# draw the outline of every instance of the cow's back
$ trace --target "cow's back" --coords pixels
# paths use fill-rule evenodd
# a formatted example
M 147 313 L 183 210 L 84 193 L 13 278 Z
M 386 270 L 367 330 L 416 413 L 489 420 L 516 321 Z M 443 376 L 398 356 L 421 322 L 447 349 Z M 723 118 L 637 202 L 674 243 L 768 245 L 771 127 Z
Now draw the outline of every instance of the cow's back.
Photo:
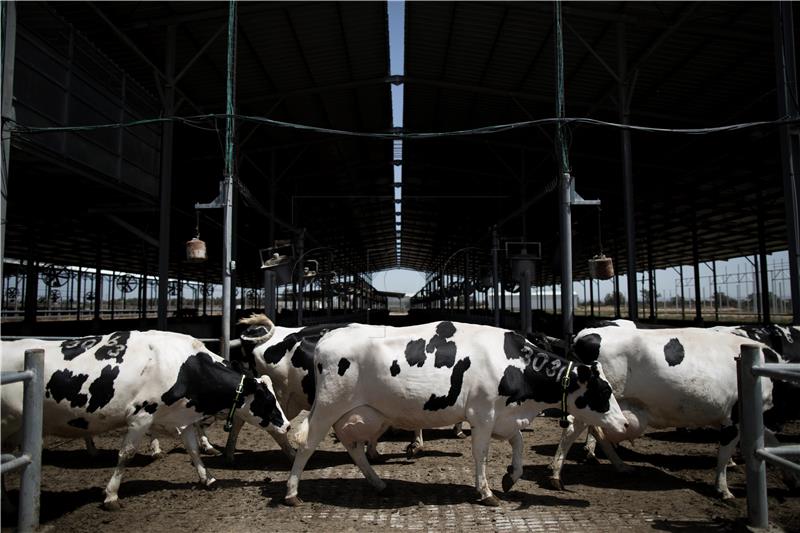
M 739 355 L 742 345 L 753 341 L 728 334 L 696 328 L 649 330 L 633 330 L 609 327 L 581 331 L 576 339 L 576 353 L 584 360 L 595 357 L 602 363 L 605 374 L 618 398 L 647 409 L 649 416 L 649 424 L 656 427 L 719 425 L 727 420 L 737 399 L 737 383 L 735 358 Z M 769 398 L 771 384 L 764 383 L 765 398 Z
M 507 364 L 501 365 L 493 359 L 491 352 L 496 348 L 502 351 L 503 341 L 502 330 L 467 324 L 442 322 L 425 325 L 398 328 L 385 326 L 350 325 L 327 334 L 318 343 L 315 356 L 318 402 L 347 402 L 351 406 L 369 405 L 389 418 L 393 426 L 410 429 L 440 426 L 463 420 L 469 399 L 484 399 L 488 404 L 497 398 L 497 385 Z
M 182 362 L 193 352 L 206 351 L 201 341 L 185 335 L 159 331 L 133 331 L 86 337 L 70 341 L 45 341 L 30 339 L 2 343 L 2 370 L 22 369 L 25 349 L 43 348 L 45 352 L 45 370 L 44 433 L 68 437 L 79 437 L 99 433 L 124 426 L 129 415 L 144 409 L 167 422 L 173 409 L 164 406 L 160 396 L 174 384 Z M 19 429 L 22 398 L 22 386 L 2 387 L 3 428 L 4 438 Z

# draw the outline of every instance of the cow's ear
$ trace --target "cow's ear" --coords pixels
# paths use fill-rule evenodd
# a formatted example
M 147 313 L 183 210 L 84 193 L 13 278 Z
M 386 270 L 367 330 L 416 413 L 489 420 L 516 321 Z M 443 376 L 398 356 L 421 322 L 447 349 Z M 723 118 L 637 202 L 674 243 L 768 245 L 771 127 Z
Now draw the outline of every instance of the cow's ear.
M 588 382 L 592 376 L 592 371 L 589 366 L 585 365 L 577 365 L 577 371 L 579 382 L 584 383 Z

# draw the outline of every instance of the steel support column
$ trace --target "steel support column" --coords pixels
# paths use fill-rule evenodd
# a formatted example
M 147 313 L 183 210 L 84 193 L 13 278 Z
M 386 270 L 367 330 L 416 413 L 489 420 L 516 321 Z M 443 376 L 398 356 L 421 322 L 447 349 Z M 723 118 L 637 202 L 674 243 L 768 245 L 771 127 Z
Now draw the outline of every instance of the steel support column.
M 800 324 L 800 186 L 798 172 L 800 168 L 800 129 L 796 123 L 791 125 L 784 125 L 779 128 L 781 159 L 787 227 L 787 236 L 789 256 L 791 297 L 792 305 L 792 324 Z M 797 120 L 800 116 L 797 85 L 793 15 L 793 2 L 774 2 L 774 21 L 773 25 L 775 48 L 778 106 L 778 117 Z
M 763 214 L 763 210 L 759 210 L 758 219 L 758 256 L 760 268 L 761 299 L 762 319 L 764 324 L 769 324 L 771 321 L 771 313 L 769 283 L 769 275 L 767 263 L 766 241 Z
M 168 306 L 169 297 L 168 292 L 169 281 L 171 206 L 173 148 L 174 125 L 172 121 L 162 123 L 160 182 L 159 260 L 159 278 L 157 328 L 163 330 L 167 330 Z M 167 27 L 166 48 L 166 61 L 165 70 L 167 79 L 172 79 L 175 69 L 176 47 L 176 27 L 172 25 Z M 172 116 L 174 112 L 175 86 L 168 82 L 163 89 L 163 108 L 164 116 Z
M 698 245 L 698 240 L 696 220 L 693 222 L 692 233 L 692 250 L 694 274 L 695 296 L 695 315 L 694 322 L 699 325 L 703 323 L 702 313 L 702 300 L 700 280 L 699 250 Z
M 493 295 L 493 305 L 494 327 L 500 327 L 500 292 L 501 288 L 500 284 L 499 273 L 498 255 L 499 251 L 499 238 L 496 225 L 492 230 L 492 273 Z
M 13 100 L 13 92 L 15 53 L 16 35 L 16 1 L 7 1 L 2 3 L 2 22 L 3 26 L 2 53 L 2 112 L 3 122 L 6 118 L 15 119 Z M 7 202 L 11 140 L 11 133 L 3 131 L 1 149 L 2 166 L 0 170 L 2 174 L 0 181 L 0 212 L 2 220 L 0 224 L 0 279 L 3 279 L 3 267 L 5 256 L 5 238 L 7 218 Z
M 228 361 L 230 357 L 230 334 L 232 323 L 232 301 L 233 297 L 232 280 L 236 266 L 233 256 L 233 206 L 235 149 L 234 145 L 235 131 L 235 90 L 236 44 L 237 30 L 236 13 L 237 5 L 236 0 L 230 0 L 228 14 L 227 72 L 226 93 L 226 111 L 225 166 L 223 185 L 223 220 L 222 302 L 221 356 Z
M 625 225 L 627 249 L 628 319 L 633 320 L 638 320 L 638 303 L 636 283 L 636 236 L 634 195 L 630 131 L 624 128 L 621 132 L 621 143 L 624 197 Z M 623 81 L 618 84 L 618 99 L 620 123 L 628 126 L 630 113 L 629 104 L 629 83 L 627 69 L 627 62 L 625 28 L 625 24 L 621 21 L 617 26 L 617 43 L 619 79 Z

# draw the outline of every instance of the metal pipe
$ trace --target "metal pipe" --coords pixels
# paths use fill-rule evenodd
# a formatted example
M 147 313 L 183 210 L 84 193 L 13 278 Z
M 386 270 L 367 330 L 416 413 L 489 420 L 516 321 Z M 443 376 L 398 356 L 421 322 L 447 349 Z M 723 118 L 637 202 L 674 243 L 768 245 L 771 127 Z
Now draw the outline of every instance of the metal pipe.
M 766 451 L 766 449 L 758 449 L 755 453 L 759 458 L 767 460 L 771 462 L 784 468 L 800 472 L 800 465 L 792 461 L 779 456 L 777 454 Z
M 494 305 L 494 326 L 498 329 L 500 326 L 500 270 L 498 266 L 497 255 L 499 253 L 500 245 L 500 238 L 497 234 L 497 225 L 492 230 L 492 290 L 493 294 L 492 297 Z
M 572 228 L 571 219 L 572 193 L 574 185 L 570 172 L 566 141 L 564 137 L 563 126 L 560 121 L 557 125 L 557 148 L 559 159 L 559 219 L 561 250 L 561 294 L 562 334 L 567 346 L 571 346 L 573 329 L 572 269 Z M 565 117 L 564 102 L 565 96 L 564 77 L 563 38 L 561 24 L 561 1 L 556 1 L 554 5 L 555 9 L 556 93 L 556 115 L 560 119 Z
M 800 186 L 798 172 L 800 172 L 800 132 L 795 124 L 791 126 L 787 124 L 778 128 L 780 144 L 788 246 L 792 311 L 792 324 L 800 324 Z M 778 106 L 778 116 L 793 119 L 800 117 L 796 71 L 793 8 L 793 2 L 774 2 L 773 35 L 774 33 Z
M 162 124 L 160 180 L 160 209 L 158 249 L 159 273 L 157 327 L 162 330 L 166 330 L 168 321 L 170 244 L 171 208 L 174 125 L 173 121 L 167 121 Z M 174 74 L 176 51 L 176 28 L 173 24 L 167 27 L 166 48 L 166 80 L 171 80 Z M 174 110 L 175 86 L 168 81 L 164 88 L 163 108 L 165 116 L 173 116 Z
M 776 447 L 767 447 L 763 448 L 763 452 L 770 453 L 775 455 L 784 456 L 800 456 L 800 445 L 783 445 Z M 797 376 L 800 378 L 800 375 Z
M 767 489 L 766 484 L 766 466 L 764 460 L 756 452 L 764 447 L 763 402 L 761 381 L 753 372 L 753 367 L 763 365 L 763 354 L 757 345 L 746 344 L 741 346 L 741 357 L 737 359 L 737 365 L 741 420 L 740 426 L 741 450 L 746 462 L 746 485 L 748 520 L 750 525 L 757 528 L 766 528 L 768 524 Z
M 759 208 L 758 219 L 758 250 L 760 269 L 761 299 L 762 305 L 762 319 L 764 324 L 769 324 L 771 320 L 769 280 L 769 275 L 767 261 L 767 257 L 763 210 Z
M 31 349 L 25 351 L 25 367 L 34 374 L 32 378 L 24 383 L 23 396 L 23 413 L 24 411 L 22 449 L 30 458 L 31 462 L 24 470 L 21 475 L 20 488 L 20 503 L 18 525 L 19 531 L 32 531 L 38 528 L 39 523 L 41 473 L 42 436 L 44 391 L 44 349 Z
M 692 231 L 692 244 L 693 264 L 694 274 L 695 296 L 695 323 L 702 324 L 703 320 L 702 315 L 702 298 L 700 282 L 699 251 L 698 244 L 697 225 L 696 218 L 693 222 Z
M 519 295 L 520 293 L 520 329 L 523 335 L 526 335 L 532 332 L 531 307 L 530 297 L 531 277 L 531 273 L 528 269 L 524 269 L 522 273 L 522 278 L 520 281 Z
M 792 380 L 800 380 L 800 369 L 797 369 L 796 363 L 792 364 L 786 364 L 784 365 L 772 364 L 765 367 L 754 367 L 753 372 L 758 376 Z
M 230 0 L 228 14 L 227 69 L 226 96 L 226 112 L 225 167 L 223 185 L 224 196 L 223 215 L 224 220 L 223 241 L 222 304 L 221 355 L 227 361 L 230 357 L 230 337 L 232 313 L 232 279 L 236 266 L 232 256 L 233 224 L 233 188 L 234 178 L 235 78 L 236 46 L 236 0 Z
M 33 378 L 33 374 L 29 369 L 24 371 L 20 371 L 2 372 L 0 379 L 0 385 L 4 385 L 10 383 L 22 381 L 27 381 Z
M 32 460 L 30 456 L 26 454 L 24 454 L 17 457 L 15 455 L 13 459 L 3 461 L 2 465 L 0 465 L 0 473 L 4 474 L 18 470 L 25 467 L 30 464 L 31 464 Z
M 4 89 L 2 93 L 2 116 L 12 119 L 16 118 L 13 98 L 16 34 L 17 19 L 16 14 L 16 1 L 2 2 L 2 22 L 3 26 L 2 61 L 2 85 Z M 5 248 L 8 183 L 11 147 L 11 132 L 3 134 L 1 154 L 2 158 L 2 180 L 0 180 L 0 213 L 2 213 L 2 222 L 0 226 L 0 279 L 4 279 L 3 274 L 3 266 L 5 258 Z
M 625 224 L 627 250 L 628 319 L 638 321 L 638 303 L 636 281 L 636 235 L 634 193 L 630 131 L 623 128 L 620 133 L 621 141 L 624 198 Z M 625 22 L 618 22 L 617 29 L 618 74 L 623 82 L 618 84 L 618 95 L 620 123 L 624 125 L 629 125 L 629 105 L 627 61 L 625 29 Z

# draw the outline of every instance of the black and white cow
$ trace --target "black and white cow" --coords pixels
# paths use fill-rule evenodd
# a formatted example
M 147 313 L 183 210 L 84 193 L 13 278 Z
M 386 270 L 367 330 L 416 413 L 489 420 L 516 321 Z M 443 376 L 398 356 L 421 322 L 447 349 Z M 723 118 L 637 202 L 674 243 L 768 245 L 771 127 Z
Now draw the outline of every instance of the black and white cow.
M 503 490 L 509 490 L 522 474 L 522 436 L 520 432 L 543 408 L 558 406 L 564 398 L 569 412 L 578 418 L 607 429 L 609 438 L 624 434 L 626 421 L 619 408 L 599 364 L 571 366 L 563 359 L 538 349 L 516 333 L 481 325 L 442 322 L 397 328 L 380 326 L 352 325 L 328 333 L 318 343 L 314 359 L 317 375 L 315 400 L 310 414 L 298 432 L 299 446 L 287 485 L 286 503 L 293 506 L 300 503 L 297 493 L 300 476 L 309 458 L 332 426 L 354 461 L 371 484 L 380 492 L 387 487 L 371 467 L 364 452 L 364 446 L 389 426 L 405 429 L 440 427 L 468 420 L 472 429 L 472 448 L 476 471 L 476 485 L 482 502 L 488 505 L 499 505 L 486 480 L 486 461 L 491 437 L 509 440 L 513 453 L 512 465 L 503 480 Z
M 721 427 L 716 476 L 716 489 L 722 498 L 733 498 L 727 486 L 726 467 L 738 441 L 737 379 L 735 358 L 740 354 L 741 346 L 753 341 L 733 335 L 699 328 L 645 330 L 614 327 L 583 329 L 575 338 L 574 353 L 583 363 L 600 362 L 629 424 L 624 440 L 632 440 L 642 435 L 648 427 Z M 586 427 L 585 422 L 577 421 L 565 430 L 551 466 L 552 473 L 551 482 L 556 488 L 563 489 L 560 473 L 564 458 L 575 439 Z M 623 471 L 630 469 L 603 439 L 598 440 L 616 469 Z M 767 409 L 772 405 L 772 383 L 764 382 L 763 397 Z M 770 352 L 768 347 L 760 345 L 764 352 Z
M 241 319 L 238 323 L 248 326 L 240 336 L 242 343 L 242 364 L 256 375 L 268 375 L 272 380 L 277 398 L 288 418 L 293 419 L 303 411 L 310 410 L 314 400 L 315 390 L 315 375 L 313 371 L 314 352 L 318 342 L 326 333 L 346 326 L 346 324 L 326 324 L 291 328 L 276 326 L 265 314 L 254 314 L 249 317 Z M 418 428 L 415 432 L 415 439 L 407 446 L 407 454 L 410 458 L 419 453 L 423 448 L 422 432 Z M 235 443 L 241 423 L 234 425 L 226 447 L 226 458 L 229 462 L 233 460 Z M 285 435 L 276 436 L 276 440 L 288 457 L 294 459 L 294 449 Z M 376 440 L 368 445 L 368 455 L 373 461 L 380 460 Z M 460 432 L 460 426 L 456 434 Z
M 232 369 L 226 361 L 207 350 L 201 341 L 186 335 L 161 331 L 126 331 L 62 342 L 29 339 L 0 343 L 3 370 L 23 370 L 25 350 L 36 348 L 45 349 L 45 391 L 43 433 L 77 439 L 121 428 L 127 428 L 119 453 L 118 464 L 107 486 L 104 506 L 109 509 L 119 509 L 118 491 L 125 465 L 135 454 L 138 442 L 150 430 L 174 435 L 177 428 L 203 485 L 210 486 L 215 480 L 205 468 L 199 456 L 197 438 L 193 424 L 206 417 L 229 410 L 236 403 L 235 416 L 273 433 L 284 434 L 290 426 L 276 400 L 269 377 L 248 378 Z M 20 432 L 22 407 L 22 384 L 16 383 L 2 386 L 2 438 L 5 448 L 15 444 Z

